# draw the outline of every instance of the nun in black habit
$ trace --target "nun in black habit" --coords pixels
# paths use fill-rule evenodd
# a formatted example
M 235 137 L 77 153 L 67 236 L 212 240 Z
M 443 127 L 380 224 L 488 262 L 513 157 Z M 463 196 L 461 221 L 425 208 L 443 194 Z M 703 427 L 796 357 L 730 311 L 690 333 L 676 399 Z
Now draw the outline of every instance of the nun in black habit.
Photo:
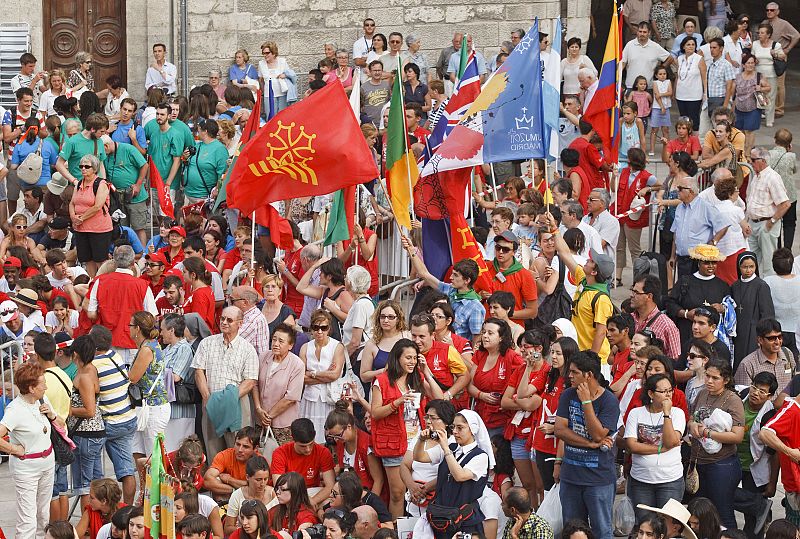
M 733 340 L 734 346 L 734 363 L 733 367 L 734 373 L 743 359 L 758 348 L 756 329 L 756 325 L 759 320 L 766 318 L 774 318 L 775 312 L 769 285 L 764 280 L 760 278 L 756 254 L 750 251 L 743 251 L 737 258 L 738 279 L 731 284 L 731 295 L 736 304 L 737 323 L 736 328 L 736 335 Z

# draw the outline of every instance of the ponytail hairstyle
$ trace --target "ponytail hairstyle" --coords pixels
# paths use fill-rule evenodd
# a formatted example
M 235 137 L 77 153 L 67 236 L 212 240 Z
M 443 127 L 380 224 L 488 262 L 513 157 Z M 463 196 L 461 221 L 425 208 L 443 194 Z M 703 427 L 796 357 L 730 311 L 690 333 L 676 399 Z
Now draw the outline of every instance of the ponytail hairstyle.
M 25 122 L 24 127 L 24 132 L 26 136 L 25 140 L 28 144 L 32 144 L 36 139 L 39 132 L 39 128 L 40 124 L 37 115 L 32 114 Z
M 54 115 L 47 118 L 45 122 L 45 125 L 49 133 L 56 142 L 56 143 L 60 145 L 61 135 L 61 120 L 58 115 Z
M 178 458 L 182 464 L 194 463 L 193 469 L 201 465 L 204 459 L 203 449 L 199 438 L 193 434 L 183 440 L 177 451 Z
M 323 514 L 323 521 L 327 519 L 335 520 L 343 533 L 347 536 L 351 536 L 354 530 L 357 519 L 355 514 L 350 511 L 345 512 L 339 511 L 341 510 L 330 509 Z
M 131 320 L 131 324 L 139 329 L 143 337 L 147 339 L 156 339 L 159 335 L 159 331 L 155 317 L 151 313 L 144 311 L 137 311 L 133 316 Z
M 73 356 L 77 358 L 77 362 L 81 365 L 87 365 L 92 362 L 97 351 L 95 340 L 91 335 L 82 335 L 76 338 L 70 346 L 70 350 Z
M 209 286 L 211 283 L 211 276 L 207 269 L 203 260 L 198 257 L 191 257 L 184 260 L 183 263 L 184 270 L 189 274 L 193 273 L 203 282 Z
M 345 400 L 340 400 L 335 403 L 334 409 L 327 416 L 324 426 L 325 430 L 329 430 L 337 426 L 347 427 L 348 426 L 355 426 L 355 417 L 349 410 L 350 403 Z

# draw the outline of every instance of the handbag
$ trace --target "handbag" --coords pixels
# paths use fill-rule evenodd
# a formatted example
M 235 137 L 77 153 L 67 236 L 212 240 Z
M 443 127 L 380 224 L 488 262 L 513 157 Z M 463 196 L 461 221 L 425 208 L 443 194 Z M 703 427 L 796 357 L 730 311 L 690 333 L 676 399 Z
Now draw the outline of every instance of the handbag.
M 60 466 L 70 466 L 75 460 L 74 450 L 76 445 L 71 439 L 64 428 L 58 425 L 52 420 L 48 419 L 51 425 L 50 434 L 50 438 L 55 456 L 56 463 Z M 44 404 L 44 399 L 39 399 L 40 404 Z
M 36 151 L 27 155 L 17 169 L 17 175 L 20 180 L 29 185 L 36 185 L 41 178 L 43 166 L 43 160 L 41 155 L 43 140 L 39 139 L 39 145 Z
M 773 57 L 773 66 L 777 77 L 781 76 L 786 72 L 788 64 L 786 60 L 781 60 Z M 777 43 L 773 41 L 771 46 L 771 50 L 774 50 Z
M 699 490 L 700 485 L 699 474 L 696 467 L 696 458 L 691 458 L 687 469 L 685 480 L 685 489 L 688 493 L 693 495 L 697 493 Z
M 345 361 L 343 367 L 343 374 L 336 380 L 327 384 L 327 389 L 326 396 L 329 404 L 336 404 L 342 397 L 348 384 L 353 384 L 359 394 L 364 398 L 363 387 L 361 381 L 355 374 L 350 364 L 350 358 L 345 354 Z
M 259 443 L 262 455 L 268 462 L 272 462 L 272 457 L 275 450 L 280 446 L 270 426 L 262 431 Z
M 194 380 L 194 369 L 190 369 L 190 375 L 180 381 L 174 384 L 175 398 L 174 402 L 177 404 L 196 404 L 201 402 L 200 395 Z M 191 382 L 187 381 L 191 378 Z

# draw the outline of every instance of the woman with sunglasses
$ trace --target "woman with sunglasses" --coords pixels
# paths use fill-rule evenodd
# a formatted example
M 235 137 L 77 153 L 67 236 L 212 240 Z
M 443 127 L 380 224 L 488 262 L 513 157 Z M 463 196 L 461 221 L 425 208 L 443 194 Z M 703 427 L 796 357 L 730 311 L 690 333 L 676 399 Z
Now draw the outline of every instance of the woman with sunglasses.
M 370 452 L 370 434 L 359 428 L 353 415 L 350 410 L 350 402 L 346 400 L 339 400 L 325 422 L 325 437 L 328 442 L 334 441 L 337 466 L 335 470 L 337 474 L 342 473 L 347 469 L 354 471 L 365 488 L 371 489 L 377 494 L 381 493 L 383 486 L 383 471 L 379 459 Z
M 347 512 L 351 511 L 357 507 L 367 505 L 373 508 L 377 514 L 378 518 L 381 523 L 392 523 L 392 518 L 385 504 L 379 496 L 373 492 L 365 489 L 357 473 L 353 471 L 343 471 L 337 478 L 337 480 L 332 489 L 330 501 L 324 509 L 319 509 L 318 514 L 322 517 L 324 512 L 334 509 Z
M 738 44 L 742 48 L 743 52 L 750 53 L 752 49 L 752 43 L 753 41 L 750 29 L 750 17 L 746 14 L 740 14 L 736 20 L 739 29 Z
M 390 510 L 394 518 L 402 517 L 404 513 L 403 507 L 405 488 L 400 468 L 407 450 L 418 434 L 420 422 L 420 412 L 423 408 L 428 397 L 439 399 L 443 398 L 443 394 L 415 343 L 408 339 L 400 339 L 391 350 L 385 371 L 377 376 L 372 386 L 371 401 L 371 425 L 372 445 L 374 454 L 381 459 L 387 478 L 390 495 Z
M 253 396 L 257 420 L 264 428 L 270 427 L 280 446 L 292 441 L 290 429 L 291 423 L 299 417 L 299 402 L 302 396 L 305 367 L 304 362 L 291 351 L 296 341 L 296 333 L 291 326 L 280 324 L 271 335 L 271 349 L 264 354 L 260 361 L 258 383 L 255 387 Z
M 696 309 L 702 306 L 716 310 L 720 314 L 723 310 L 722 301 L 724 297 L 730 294 L 730 286 L 716 275 L 717 263 L 724 258 L 716 246 L 701 244 L 689 250 L 689 256 L 698 264 L 698 270 L 690 275 L 682 275 L 665 299 L 665 308 L 667 313 L 673 320 L 678 328 L 682 345 L 682 354 L 687 353 L 692 334 L 692 326 Z
M 18 246 L 24 248 L 26 252 L 36 257 L 38 263 L 44 265 L 45 262 L 42 253 L 36 247 L 34 240 L 27 235 L 28 224 L 27 219 L 23 214 L 15 214 L 11 220 L 10 232 L 0 243 L 0 259 L 5 260 L 10 256 L 9 249 L 13 246 Z
M 693 406 L 699 393 L 705 386 L 705 367 L 709 360 L 717 358 L 715 351 L 707 342 L 699 339 L 693 339 L 688 353 L 686 357 L 687 365 L 688 370 L 693 374 L 692 378 L 687 381 L 684 389 L 689 409 Z
M 343 345 L 337 340 L 330 337 L 332 321 L 328 312 L 318 308 L 311 316 L 310 327 L 312 340 L 301 346 L 299 356 L 305 364 L 304 387 L 303 395 L 300 404 L 300 415 L 310 419 L 314 424 L 317 443 L 325 443 L 325 431 L 324 426 L 328 416 L 334 407 L 331 403 L 328 394 L 329 384 L 337 380 L 341 377 L 345 363 L 345 350 Z
M 268 511 L 268 524 L 271 529 L 278 531 L 284 531 L 290 534 L 300 529 L 304 529 L 318 522 L 308 495 L 304 479 L 298 472 L 287 472 L 276 479 L 274 490 L 279 504 Z M 247 514 L 247 504 L 243 504 L 240 513 L 240 520 L 242 514 Z M 256 500 L 256 505 L 262 503 Z
M 69 204 L 70 217 L 72 222 L 78 262 L 85 263 L 86 269 L 90 277 L 94 277 L 100 264 L 108 259 L 108 250 L 111 242 L 112 222 L 108 209 L 109 193 L 108 181 L 100 181 L 95 193 L 94 184 L 101 166 L 99 159 L 90 153 L 80 158 L 79 167 L 82 177 L 74 192 Z
M 745 420 L 743 402 L 734 390 L 732 369 L 729 362 L 717 359 L 707 361 L 706 368 L 706 386 L 699 393 L 691 410 L 691 416 L 688 426 L 688 431 L 692 438 L 692 452 L 691 459 L 696 462 L 699 479 L 699 490 L 696 495 L 709 498 L 718 509 L 723 525 L 727 528 L 737 527 L 733 504 L 735 491 L 741 479 L 741 468 L 737 452 L 737 445 L 743 440 Z M 727 419 L 731 427 L 724 430 L 718 418 Z
M 273 527 L 269 516 L 272 511 L 268 512 L 265 505 L 262 501 L 255 499 L 251 499 L 243 502 L 240 509 L 238 517 L 238 527 L 229 537 L 229 539 L 265 539 L 273 536 L 271 530 Z
M 363 382 L 370 383 L 374 380 L 376 376 L 384 372 L 388 359 L 389 352 L 400 338 L 411 338 L 407 327 L 405 315 L 401 305 L 397 302 L 392 300 L 387 300 L 380 303 L 373 314 L 372 330 L 372 338 L 366 343 L 361 358 L 360 376 Z
M 686 426 L 686 416 L 682 409 L 672 406 L 672 397 L 674 386 L 672 379 L 666 374 L 656 374 L 647 379 L 641 399 L 643 405 L 631 411 L 625 424 L 624 436 L 628 451 L 632 454 L 632 463 L 627 493 L 635 507 L 640 504 L 661 508 L 670 498 L 681 500 L 684 492 L 683 466 L 681 460 L 681 439 Z M 644 510 L 637 510 L 637 517 L 643 518 Z
M 447 300 L 435 302 L 428 310 L 429 314 L 433 317 L 435 323 L 434 338 L 437 341 L 446 343 L 452 345 L 459 353 L 464 361 L 469 366 L 473 356 L 473 347 L 469 340 L 453 332 L 452 327 L 455 317 L 452 307 Z
M 267 506 L 275 497 L 275 490 L 269 485 L 270 479 L 270 469 L 269 464 L 265 458 L 259 455 L 255 455 L 246 461 L 246 485 L 233 491 L 228 502 L 224 524 L 224 530 L 225 536 L 230 536 L 239 526 L 239 514 L 243 505 L 246 501 L 257 500 Z
M 428 505 L 434 494 L 438 467 L 429 463 L 422 462 L 414 459 L 413 450 L 406 452 L 401 469 L 401 475 L 406 486 L 406 510 L 411 516 L 418 517 L 424 516 Z M 448 437 L 452 434 L 452 425 L 456 414 L 456 410 L 451 401 L 436 399 L 428 402 L 425 408 L 425 413 L 423 417 L 426 427 L 435 431 L 444 431 Z M 423 443 L 424 450 L 427 451 L 438 446 L 438 439 L 428 438 Z

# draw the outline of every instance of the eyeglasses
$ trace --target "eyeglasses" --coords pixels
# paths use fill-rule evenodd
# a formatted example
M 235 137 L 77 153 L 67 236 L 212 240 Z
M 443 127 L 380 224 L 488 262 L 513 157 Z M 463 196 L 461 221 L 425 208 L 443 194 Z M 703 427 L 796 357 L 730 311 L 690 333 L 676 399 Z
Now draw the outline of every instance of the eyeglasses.
M 674 392 L 673 388 L 668 388 L 670 389 L 660 390 L 656 390 L 653 392 L 664 395 L 668 394 L 672 394 Z
M 762 396 L 768 396 L 772 394 L 768 391 L 763 390 L 751 384 L 749 389 L 751 393 Z
M 515 250 L 511 247 L 503 246 L 499 245 L 495 245 L 495 251 L 506 254 L 509 253 L 513 252 Z
M 79 164 L 79 169 L 85 170 L 86 169 L 92 169 L 93 167 L 94 166 L 90 165 L 81 164 L 80 166 Z
M 425 414 L 427 415 L 422 416 L 426 423 L 430 423 L 434 421 L 440 420 L 440 417 L 436 416 L 429 415 Z
M 770 335 L 762 336 L 763 339 L 765 339 L 770 342 L 775 342 L 781 340 L 783 340 L 783 335 L 781 334 L 777 334 L 779 335 Z
M 230 300 L 231 303 L 235 303 L 236 302 L 241 301 L 244 299 L 242 298 L 235 298 L 231 297 Z
M 330 326 L 331 325 L 311 325 L 311 327 L 310 327 L 312 331 L 324 331 L 322 332 L 329 330 Z
M 443 320 L 447 318 L 445 315 L 441 314 L 431 314 L 431 316 L 435 319 L 439 320 Z
M 221 323 L 223 322 L 231 324 L 238 321 L 238 319 L 230 317 L 220 317 L 220 321 Z
M 388 320 L 392 321 L 398 319 L 397 315 L 391 314 L 380 314 L 379 317 L 380 320 Z
M 706 356 L 701 354 L 697 354 L 692 352 L 690 352 L 687 354 L 687 358 L 690 359 L 705 359 L 708 357 Z
M 644 295 L 649 294 L 646 292 L 637 290 L 633 288 L 631 288 L 630 291 L 632 294 L 637 295 Z

